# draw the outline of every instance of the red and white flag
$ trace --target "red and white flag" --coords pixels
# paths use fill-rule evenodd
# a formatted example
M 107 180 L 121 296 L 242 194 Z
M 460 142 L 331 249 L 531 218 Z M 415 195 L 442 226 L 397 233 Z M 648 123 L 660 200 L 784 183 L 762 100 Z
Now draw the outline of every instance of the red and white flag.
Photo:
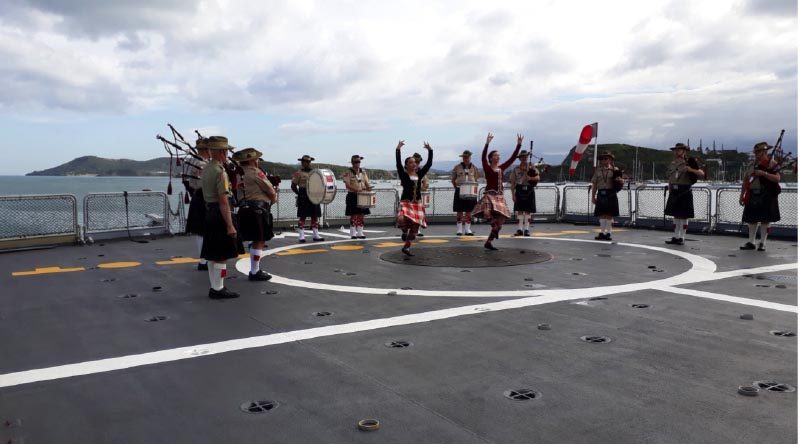
M 574 174 L 578 163 L 581 159 L 587 147 L 593 138 L 594 139 L 597 135 L 598 123 L 596 122 L 592 124 L 584 126 L 580 134 L 579 139 L 572 157 L 569 170 L 569 174 L 570 176 Z

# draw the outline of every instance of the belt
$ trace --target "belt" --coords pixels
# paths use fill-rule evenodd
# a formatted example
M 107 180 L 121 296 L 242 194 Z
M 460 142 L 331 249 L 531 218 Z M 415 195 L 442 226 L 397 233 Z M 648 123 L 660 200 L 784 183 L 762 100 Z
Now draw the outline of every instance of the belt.
M 670 187 L 671 190 L 686 190 L 691 188 L 691 185 L 675 184 L 671 184 Z
M 269 209 L 269 203 L 265 201 L 253 200 L 246 200 L 242 206 L 246 206 L 251 207 L 263 209 Z
M 597 193 L 598 195 L 602 195 L 613 194 L 611 193 L 616 194 L 615 190 L 611 189 L 599 189 Z
M 750 191 L 752 195 L 759 195 L 763 192 L 762 191 L 761 189 L 752 189 L 752 187 Z
M 219 208 L 219 203 L 217 202 L 206 202 L 206 207 L 210 209 L 217 208 Z

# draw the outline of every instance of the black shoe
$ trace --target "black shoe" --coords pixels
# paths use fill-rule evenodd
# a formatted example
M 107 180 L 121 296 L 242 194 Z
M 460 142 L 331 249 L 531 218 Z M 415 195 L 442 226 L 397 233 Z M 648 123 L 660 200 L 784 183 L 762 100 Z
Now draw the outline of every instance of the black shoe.
M 206 263 L 198 263 L 197 266 L 197 270 L 200 271 L 207 271 L 208 269 L 208 264 Z
M 209 289 L 208 297 L 212 299 L 227 299 L 238 298 L 239 294 L 235 292 L 231 291 L 224 287 L 220 290 Z
M 351 239 L 355 240 L 353 239 L 358 239 L 358 236 L 351 236 Z
M 524 234 L 522 234 L 526 237 L 530 237 L 531 235 L 529 230 L 524 230 Z
M 603 233 L 598 233 L 595 237 L 594 239 L 597 240 L 605 240 L 605 234 Z
M 319 237 L 311 239 L 315 242 L 325 241 L 325 238 L 321 237 Z
M 679 245 L 683 245 L 684 244 L 683 239 L 673 237 L 669 240 L 664 242 L 667 244 Z
M 472 232 L 468 232 L 470 233 L 467 233 L 464 235 L 468 236 L 472 236 L 476 235 Z
M 523 231 L 519 229 L 514 233 L 514 236 L 523 236 Z
M 364 239 L 368 238 L 364 235 L 360 235 L 362 236 L 357 236 L 359 240 L 360 239 Z
M 741 251 L 742 250 L 755 250 L 756 248 L 756 246 L 752 243 L 748 241 L 747 243 L 739 247 Z
M 484 244 L 484 248 L 485 248 L 492 251 L 499 251 L 499 249 L 493 246 L 491 242 L 487 242 Z
M 417 235 L 417 237 L 424 237 L 424 234 L 420 232 L 418 232 Z
M 606 233 L 605 236 L 605 240 L 610 241 L 612 240 L 611 235 L 610 233 Z
M 404 254 L 413 258 L 414 254 L 410 252 L 409 248 L 402 248 L 401 251 Z
M 765 247 L 766 246 L 762 243 L 761 242 L 758 246 L 757 251 L 762 252 L 766 250 Z
M 259 271 L 253 274 L 254 273 L 248 273 L 248 280 L 253 281 L 267 281 L 271 279 L 272 275 L 271 275 L 266 272 L 262 270 L 259 270 Z
M 307 241 L 304 239 L 300 239 L 299 238 L 298 243 L 304 243 Z
M 458 236 L 462 236 L 466 234 L 459 232 L 458 232 L 455 234 Z

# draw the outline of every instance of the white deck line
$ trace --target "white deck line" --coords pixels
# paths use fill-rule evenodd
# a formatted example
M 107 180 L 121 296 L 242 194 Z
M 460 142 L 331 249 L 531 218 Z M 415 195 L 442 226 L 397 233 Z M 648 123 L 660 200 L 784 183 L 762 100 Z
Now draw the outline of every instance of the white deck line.
M 716 300 L 764 308 L 796 313 L 798 313 L 798 307 L 790 305 L 777 303 L 761 300 L 733 296 L 696 290 L 690 289 L 671 287 L 662 287 L 657 289 L 667 292 L 692 296 L 696 297 Z

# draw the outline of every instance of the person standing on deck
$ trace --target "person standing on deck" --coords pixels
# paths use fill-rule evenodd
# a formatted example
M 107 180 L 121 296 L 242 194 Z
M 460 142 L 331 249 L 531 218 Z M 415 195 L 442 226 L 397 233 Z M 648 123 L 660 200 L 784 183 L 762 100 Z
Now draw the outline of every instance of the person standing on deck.
M 372 191 L 367 172 L 361 168 L 361 162 L 364 158 L 359 155 L 353 155 L 351 158 L 351 168 L 343 173 L 342 180 L 347 190 L 346 199 L 345 198 L 346 206 L 345 215 L 350 217 L 350 231 L 351 239 L 367 239 L 363 232 L 364 226 L 364 216 L 370 214 L 370 208 L 358 208 L 358 192 Z
M 304 155 L 297 161 L 301 161 L 301 168 L 293 173 L 291 188 L 296 195 L 296 202 L 297 210 L 299 243 L 305 243 L 305 233 L 304 231 L 306 218 L 310 218 L 314 242 L 326 240 L 320 236 L 318 231 L 319 227 L 319 218 L 322 214 L 320 205 L 311 203 L 308 197 L 307 190 L 308 179 L 312 171 L 311 163 L 315 159 L 308 155 Z
M 477 182 L 480 176 L 477 168 L 471 161 L 472 154 L 469 150 L 465 150 L 460 156 L 463 160 L 454 167 L 451 173 L 451 182 L 455 189 L 454 194 L 452 211 L 456 213 L 457 223 L 457 228 L 456 235 L 475 236 L 471 229 L 471 222 L 472 212 L 477 202 L 477 198 L 469 199 L 462 199 L 460 195 L 460 186 L 465 182 Z
M 481 157 L 486 183 L 484 194 L 479 203 L 473 211 L 473 216 L 481 217 L 491 224 L 491 231 L 484 245 L 486 249 L 495 251 L 499 250 L 492 245 L 492 241 L 499 238 L 499 233 L 505 220 L 511 216 L 504 198 L 503 183 L 504 171 L 512 165 L 521 149 L 523 135 L 517 134 L 517 145 L 511 157 L 501 165 L 499 152 L 495 150 L 488 152 L 489 145 L 494 136 L 490 132 L 487 136 L 486 141 Z
M 211 157 L 210 151 L 205 146 L 205 138 L 198 138 L 195 147 L 198 155 L 202 160 L 190 157 L 184 162 L 190 166 L 188 170 L 190 175 L 185 182 L 187 192 L 191 197 L 186 223 L 185 233 L 194 235 L 196 242 L 198 254 L 201 255 L 203 241 L 206 207 L 202 187 L 202 179 L 203 169 Z M 197 265 L 197 270 L 204 271 L 208 270 L 207 261 L 201 257 Z
M 520 164 L 512 170 L 509 177 L 510 187 L 512 190 L 512 197 L 514 204 L 514 212 L 518 219 L 518 228 L 514 236 L 530 236 L 530 225 L 532 216 L 536 211 L 535 188 L 539 181 L 539 171 L 532 165 L 528 163 L 528 158 L 529 154 L 526 150 L 522 150 L 518 156 Z
M 689 167 L 685 158 L 688 148 L 682 143 L 678 143 L 670 149 L 674 152 L 675 158 L 668 167 L 669 194 L 665 209 L 665 215 L 674 216 L 674 236 L 664 243 L 676 245 L 683 245 L 686 231 L 688 227 L 688 219 L 694 218 L 693 194 L 691 188 L 693 182 L 690 174 L 700 177 L 706 177 L 702 170 Z
M 757 249 L 759 251 L 765 251 L 767 237 L 770 223 L 780 221 L 780 215 L 778 203 L 779 183 L 781 179 L 779 171 L 774 172 L 777 161 L 769 159 L 768 150 L 770 146 L 765 142 L 759 142 L 754 147 L 754 161 L 749 167 L 743 179 L 743 187 L 749 188 L 748 197 L 743 192 L 739 203 L 744 206 L 742 221 L 748 225 L 748 242 L 741 246 L 740 250 L 756 250 L 755 242 L 756 232 L 760 225 L 760 239 Z
M 600 224 L 600 233 L 594 238 L 597 240 L 603 240 L 612 241 L 611 235 L 613 224 L 613 218 L 619 215 L 619 205 L 617 195 L 618 186 L 620 190 L 624 179 L 620 176 L 614 174 L 620 170 L 613 165 L 614 156 L 609 152 L 605 152 L 598 155 L 598 159 L 601 163 L 594 171 L 591 181 L 591 187 L 592 203 L 595 204 L 594 215 L 599 218 Z

